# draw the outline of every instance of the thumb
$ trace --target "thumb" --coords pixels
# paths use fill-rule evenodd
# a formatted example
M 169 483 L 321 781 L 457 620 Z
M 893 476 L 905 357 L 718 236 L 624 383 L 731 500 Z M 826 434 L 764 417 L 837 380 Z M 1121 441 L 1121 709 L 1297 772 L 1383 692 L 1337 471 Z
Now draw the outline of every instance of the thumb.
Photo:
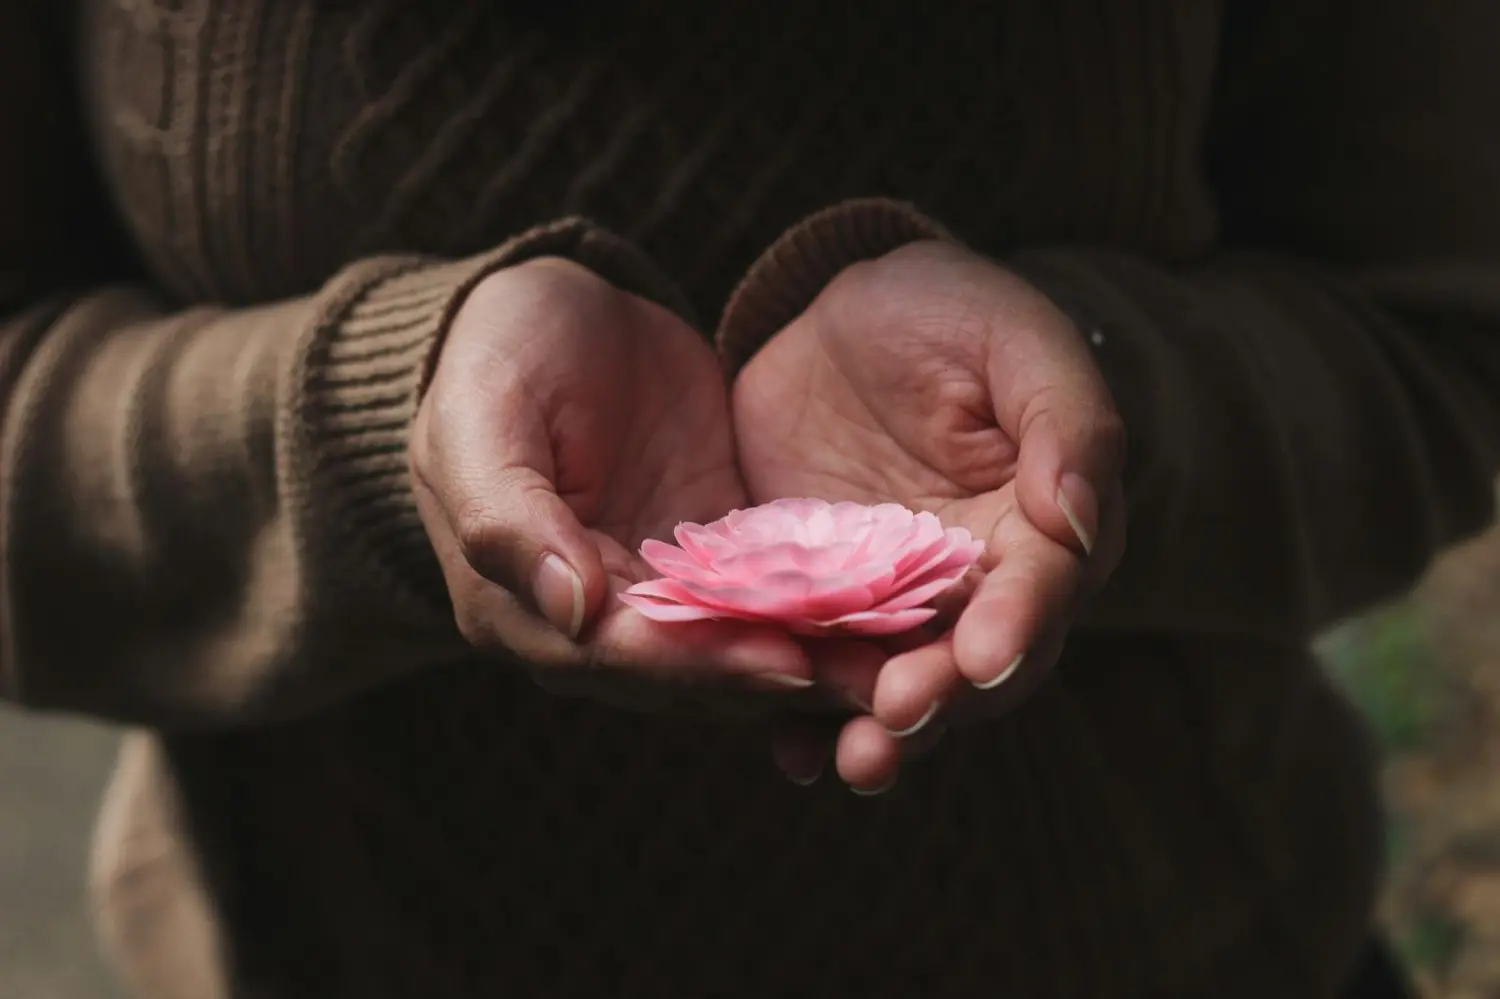
M 607 580 L 598 546 L 567 504 L 544 477 L 529 469 L 510 469 L 491 478 L 484 500 L 472 502 L 450 521 L 460 554 L 478 574 L 510 591 L 541 614 L 556 629 L 575 641 L 601 606 L 607 591 Z
M 1028 520 L 1053 540 L 1084 555 L 1092 554 L 1106 516 L 1105 503 L 1119 494 L 1118 483 L 1124 459 L 1124 431 L 1119 417 L 1107 401 L 1075 397 L 1061 400 L 1030 420 L 1022 436 L 1016 480 L 1017 499 Z
M 474 572 L 508 590 L 574 641 L 603 604 L 609 586 L 598 544 L 557 490 L 551 442 L 541 417 L 527 407 L 507 407 L 504 421 L 494 420 L 498 413 L 457 409 L 435 436 L 443 440 L 428 468 L 419 472 L 438 500 L 458 554 Z
M 1001 344 L 990 360 L 990 378 L 1002 424 L 1010 423 L 1020 449 L 1015 488 L 1022 510 L 1034 525 L 1055 541 L 1083 554 L 1090 554 L 1098 538 L 1106 502 L 1116 494 L 1125 459 L 1125 429 L 1106 382 L 1086 343 L 1069 321 L 1050 308 L 1042 308 Z

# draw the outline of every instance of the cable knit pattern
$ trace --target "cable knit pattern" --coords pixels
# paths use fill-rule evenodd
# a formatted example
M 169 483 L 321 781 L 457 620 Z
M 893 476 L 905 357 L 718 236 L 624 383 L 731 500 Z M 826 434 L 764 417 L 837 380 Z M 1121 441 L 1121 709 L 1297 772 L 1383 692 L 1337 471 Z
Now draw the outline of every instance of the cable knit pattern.
M 1446 247 L 1447 231 L 1397 231 L 1462 214 L 1472 246 L 1500 230 L 1472 201 L 1418 210 L 1451 191 L 1382 146 L 1406 102 L 1324 115 L 1287 143 L 1268 130 L 1336 76 L 1301 46 L 1345 0 L 1244 6 L 1183 0 L 1039 0 L 918 4 L 905 0 L 80 0 L 55 66 L 0 37 L 0 72 L 49 101 L 0 107 L 4 132 L 0 290 L 28 297 L 0 329 L 0 684 L 5 696 L 146 723 L 110 796 L 96 890 L 117 962 L 145 999 L 172 996 L 164 968 L 219 976 L 220 994 L 265 999 L 477 999 L 481 997 L 922 997 L 1328 999 L 1364 936 L 1379 854 L 1370 763 L 1360 727 L 1301 650 L 1307 620 L 1399 588 L 1436 549 L 1487 515 L 1491 414 L 1474 365 L 1426 350 L 1416 329 L 1453 330 L 1452 357 L 1474 357 L 1495 311 L 1460 312 L 1446 283 L 1393 318 L 1331 273 L 1216 259 L 1221 222 L 1270 233 L 1277 218 L 1319 219 L 1297 166 L 1333 124 L 1365 132 L 1368 206 L 1404 205 L 1390 232 L 1367 210 L 1358 252 L 1397 266 L 1407 246 Z M 1161 566 L 1128 565 L 1102 603 L 1115 632 L 1081 638 L 1035 700 L 1010 717 L 954 736 L 881 799 L 783 782 L 756 731 L 629 716 L 540 694 L 511 663 L 468 661 L 414 513 L 404 461 L 405 436 L 448 320 L 471 285 L 498 266 L 557 252 L 693 318 L 737 368 L 846 265 L 919 237 L 953 238 L 1015 266 L 1101 330 L 1100 359 L 1142 440 L 1144 496 L 1130 528 Z M 1382 0 L 1348 19 L 1376 55 L 1346 68 L 1416 93 L 1431 74 L 1402 62 L 1418 0 Z M 85 167 L 96 167 L 133 253 L 102 280 L 81 255 L 112 244 L 82 228 Z M 1226 15 L 1263 45 L 1218 107 Z M 1482 128 L 1453 126 L 1462 143 L 1419 142 L 1463 178 Z M 1217 127 L 1259 139 L 1254 156 L 1206 156 Z M 1493 4 L 1458 0 L 1470 21 L 1493 24 Z M 88 607 L 87 620 L 49 625 L 57 607 Z M 42 197 L 52 170 L 69 178 L 68 197 Z M 1351 508 L 1340 473 L 1367 488 Z
M 849 196 L 874 195 L 913 200 L 978 244 L 998 248 L 1033 239 L 1098 239 L 1174 255 L 1190 253 L 1211 235 L 1211 219 L 1193 164 L 1195 138 L 1157 115 L 1194 113 L 1166 102 L 1158 77 L 1186 71 L 1206 90 L 1213 66 L 1189 61 L 1160 65 L 1132 49 L 1138 31 L 1153 39 L 1212 33 L 1212 23 L 1156 1 L 1138 4 L 1147 22 L 1124 33 L 1077 36 L 1059 25 L 1115 14 L 1108 4 L 988 4 L 911 18 L 904 2 L 697 5 L 670 0 L 549 5 L 391 0 L 336 5 L 295 0 L 94 4 L 96 92 L 111 95 L 97 129 L 116 191 L 161 280 L 184 298 L 256 301 L 304 292 L 355 255 L 413 251 L 460 256 L 480 252 L 496 238 L 565 215 L 585 215 L 639 243 L 687 288 L 705 321 L 713 320 L 743 270 L 790 222 Z M 1159 122 L 1152 130 L 1124 129 L 1082 158 L 1072 134 L 1091 126 L 1057 111 L 1125 100 L 1140 107 L 1107 111 L 1111 118 Z M 819 74 L 816 90 L 788 72 L 782 51 Z M 1016 196 L 1044 180 L 1070 197 L 1040 201 Z

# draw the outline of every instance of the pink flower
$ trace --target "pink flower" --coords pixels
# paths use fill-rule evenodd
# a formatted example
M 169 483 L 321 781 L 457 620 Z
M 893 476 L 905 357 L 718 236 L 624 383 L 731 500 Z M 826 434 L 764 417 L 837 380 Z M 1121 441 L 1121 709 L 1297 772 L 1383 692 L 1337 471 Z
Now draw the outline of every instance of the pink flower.
M 911 630 L 937 613 L 925 604 L 961 580 L 984 549 L 962 528 L 945 529 L 932 513 L 915 513 L 895 503 L 871 506 L 806 499 L 786 499 L 736 512 L 710 525 L 681 524 L 674 534 L 681 547 L 649 539 L 642 545 L 641 556 L 665 578 L 633 585 L 620 598 L 658 622 L 729 619 L 780 623 L 795 633 L 807 635 L 853 634 L 886 635 Z

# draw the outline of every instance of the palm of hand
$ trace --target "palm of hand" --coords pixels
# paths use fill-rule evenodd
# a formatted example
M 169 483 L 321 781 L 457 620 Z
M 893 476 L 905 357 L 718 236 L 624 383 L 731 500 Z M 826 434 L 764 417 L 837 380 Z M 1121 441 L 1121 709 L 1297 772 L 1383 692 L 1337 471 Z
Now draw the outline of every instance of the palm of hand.
M 682 521 L 710 521 L 748 502 L 737 467 L 726 393 L 715 356 L 704 340 L 689 329 L 673 325 L 615 351 L 594 336 L 582 347 L 573 372 L 586 371 L 589 376 L 573 381 L 550 403 L 556 489 L 583 526 L 594 532 L 612 573 L 634 581 L 645 571 L 635 554 L 644 539 L 670 537 L 672 528 Z
M 668 538 L 679 522 L 709 522 L 749 503 L 736 463 L 727 396 L 717 360 L 705 341 L 687 328 L 673 324 L 631 342 L 629 350 L 615 351 L 593 339 L 571 370 L 590 374 L 569 384 L 564 395 L 552 401 L 556 491 L 596 543 L 609 588 L 593 627 L 594 638 L 616 648 L 635 648 L 642 661 L 662 651 L 689 665 L 695 648 L 733 652 L 736 645 L 745 646 L 749 628 L 731 623 L 671 628 L 648 621 L 616 598 L 625 587 L 654 575 L 637 554 L 646 538 Z M 705 684 L 697 686 L 627 671 L 612 674 L 565 672 L 538 675 L 539 683 L 554 693 L 598 698 L 620 708 L 695 712 L 704 705 L 714 714 L 753 714 L 770 708 L 767 698 Z
M 963 526 L 987 545 L 981 582 L 954 597 L 953 631 L 910 635 L 895 657 L 864 677 L 840 676 L 855 701 L 872 705 L 871 717 L 850 721 L 838 738 L 839 772 L 856 787 L 873 788 L 893 780 L 903 738 L 934 720 L 955 721 L 1005 708 L 1024 695 L 1058 654 L 1080 594 L 1110 570 L 1124 542 L 1119 497 L 1120 429 L 1106 390 L 1078 333 L 1042 295 L 1008 272 L 950 247 L 920 245 L 844 272 L 803 315 L 772 339 L 739 376 L 733 402 L 741 468 L 755 503 L 790 496 L 896 503 L 936 513 L 949 526 Z M 804 731 L 778 748 L 784 767 L 809 771 L 825 749 Z M 1088 555 L 1102 526 L 1104 544 Z
M 959 339 L 916 323 L 899 337 L 872 335 L 853 343 L 820 321 L 812 320 L 803 328 L 795 326 L 766 346 L 743 372 L 736 386 L 734 405 L 741 467 L 750 493 L 757 503 L 791 495 L 874 503 L 894 501 L 913 509 L 930 511 L 982 538 L 1015 502 L 1013 482 L 1020 445 L 995 422 L 988 386 L 984 384 L 978 338 Z
M 635 553 L 645 537 L 662 536 L 682 520 L 712 520 L 747 501 L 734 457 L 726 391 L 716 359 L 703 339 L 672 313 L 614 288 L 573 263 L 542 259 L 493 274 L 471 293 L 454 322 L 413 430 L 410 458 L 417 505 L 442 568 L 461 634 L 476 648 L 531 662 L 544 687 L 619 702 L 619 691 L 676 697 L 686 690 L 743 696 L 744 685 L 783 692 L 805 683 L 806 656 L 788 636 L 736 622 L 704 622 L 676 629 L 652 622 L 618 600 L 618 591 L 647 575 Z

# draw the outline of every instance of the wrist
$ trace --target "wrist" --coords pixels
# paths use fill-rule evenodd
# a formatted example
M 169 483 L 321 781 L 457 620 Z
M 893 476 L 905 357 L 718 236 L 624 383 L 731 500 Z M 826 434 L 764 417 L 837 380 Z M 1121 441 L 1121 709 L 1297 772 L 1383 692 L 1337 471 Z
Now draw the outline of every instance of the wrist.
M 567 219 L 535 228 L 490 251 L 453 262 L 420 257 L 386 258 L 355 264 L 336 277 L 325 292 L 326 305 L 299 358 L 294 411 L 282 430 L 288 460 L 302 463 L 305 486 L 295 498 L 320 525 L 318 536 L 307 541 L 319 547 L 319 564 L 335 565 L 376 577 L 370 582 L 407 595 L 413 605 L 446 614 L 447 591 L 416 509 L 409 468 L 409 446 L 420 405 L 447 337 L 462 307 L 495 275 L 520 266 L 553 271 L 575 268 L 645 298 L 683 308 L 680 296 L 645 257 L 624 241 L 584 220 Z
M 853 266 L 878 259 L 909 244 L 930 241 L 954 243 L 947 230 L 908 204 L 880 197 L 847 201 L 812 215 L 785 232 L 752 265 L 730 298 L 715 338 L 724 366 L 735 375 L 773 336 L 800 316 L 837 277 Z

